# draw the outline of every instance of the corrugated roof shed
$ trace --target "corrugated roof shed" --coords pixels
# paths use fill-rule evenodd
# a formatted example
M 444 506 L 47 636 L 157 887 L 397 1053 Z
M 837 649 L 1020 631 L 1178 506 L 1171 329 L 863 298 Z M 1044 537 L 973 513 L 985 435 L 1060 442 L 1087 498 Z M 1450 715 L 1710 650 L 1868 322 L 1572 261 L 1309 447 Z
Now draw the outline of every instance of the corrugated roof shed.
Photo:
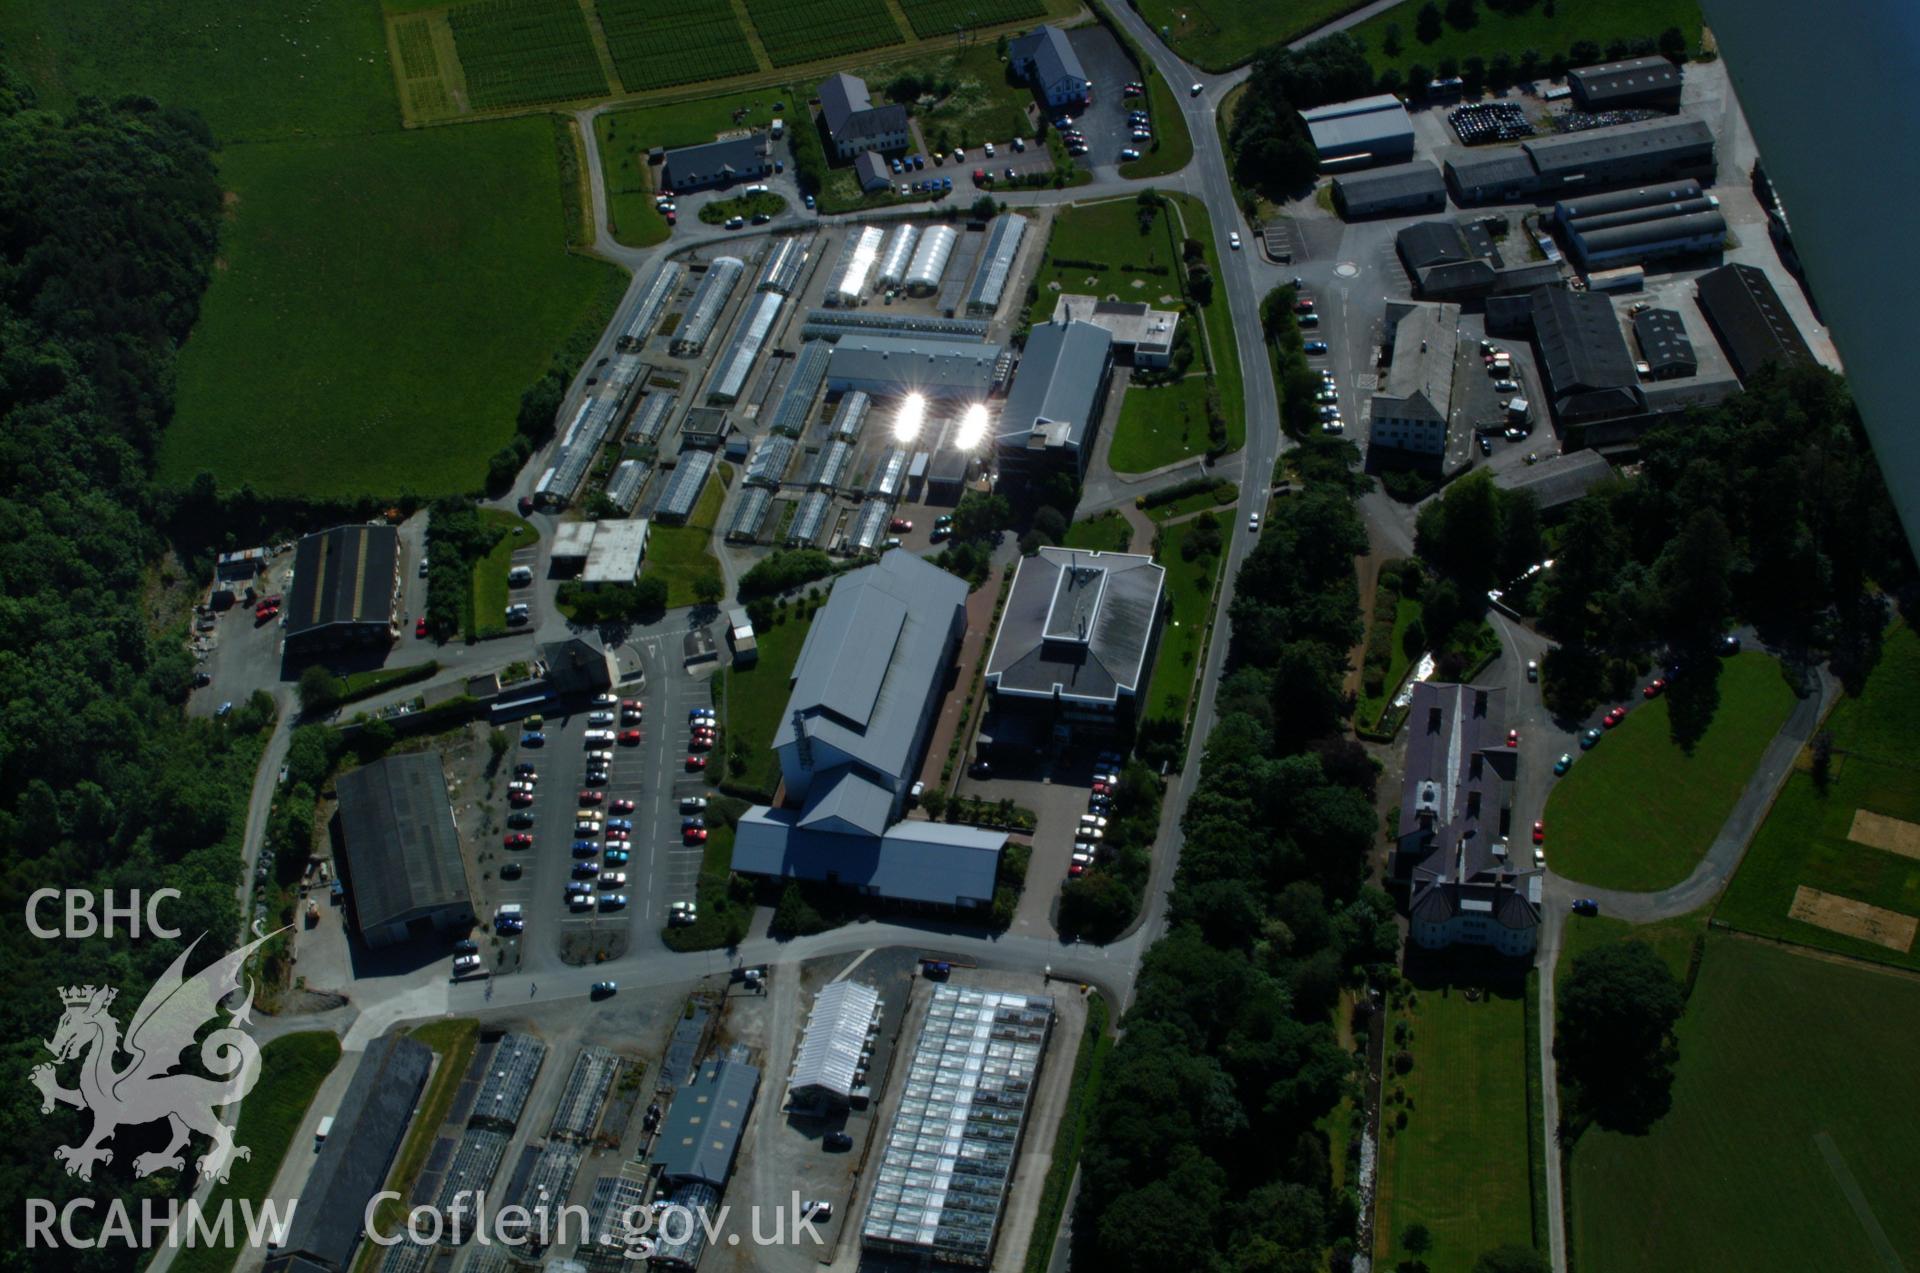
M 1556 178 L 1620 158 L 1671 151 L 1676 160 L 1696 151 L 1711 159 L 1714 141 L 1711 129 L 1701 120 L 1689 118 L 1636 123 L 1563 134 L 1520 143 L 1521 149 L 1532 158 L 1535 168 L 1543 177 Z
M 295 549 L 294 578 L 288 594 L 286 606 L 288 636 L 291 640 L 334 625 L 387 625 L 392 614 L 399 547 L 395 527 L 369 524 L 338 527 L 303 537 Z
M 429 752 L 389 756 L 341 775 L 337 782 L 343 846 L 347 857 L 355 915 L 363 931 L 445 906 L 470 904 L 469 889 L 439 756 Z
M 1364 98 L 1325 105 L 1298 112 L 1305 122 L 1314 145 L 1323 157 L 1369 152 L 1412 150 L 1414 128 L 1403 104 L 1392 95 L 1380 94 Z
M 1728 264 L 1702 275 L 1697 281 L 1698 301 L 1743 382 L 1768 363 L 1812 361 L 1813 355 L 1766 274 L 1752 265 Z
M 1445 183 L 1439 168 L 1431 161 L 1423 159 L 1381 168 L 1344 173 L 1335 177 L 1333 183 L 1337 197 L 1355 208 L 1378 203 L 1416 197 L 1444 197 Z
M 752 1109 L 761 1073 L 756 1067 L 725 1059 L 707 1061 L 693 1080 L 675 1094 L 654 1146 L 653 1159 L 665 1179 L 676 1182 L 699 1181 L 723 1188 L 732 1168 L 742 1133 Z

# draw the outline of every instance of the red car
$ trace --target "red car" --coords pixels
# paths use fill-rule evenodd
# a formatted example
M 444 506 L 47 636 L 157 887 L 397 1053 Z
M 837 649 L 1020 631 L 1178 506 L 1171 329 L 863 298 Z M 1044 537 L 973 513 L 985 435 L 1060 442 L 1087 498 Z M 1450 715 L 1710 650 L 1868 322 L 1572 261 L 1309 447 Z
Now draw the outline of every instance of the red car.
M 686 759 L 685 766 L 688 771 L 695 771 L 704 770 L 707 764 L 707 759 L 704 755 L 689 754 Z
M 623 745 L 637 745 L 642 739 L 641 731 L 637 729 L 629 729 L 619 732 L 618 741 Z
M 503 844 L 508 848 L 524 848 L 531 847 L 534 838 L 528 833 L 510 833 L 504 836 Z
M 1077 863 L 1070 863 L 1068 870 L 1068 876 L 1071 878 L 1076 878 L 1084 874 L 1085 868 L 1083 864 Z
M 707 830 L 700 828 L 684 828 L 683 833 L 683 843 L 687 845 L 696 845 L 704 843 L 707 838 Z
M 1608 729 L 1616 727 L 1624 718 L 1627 713 L 1625 706 L 1615 706 L 1603 719 L 1603 726 Z
M 605 793 L 599 790 L 587 789 L 579 792 L 578 802 L 582 806 L 591 806 L 600 804 L 605 798 Z
M 1294 309 L 1299 313 L 1308 313 L 1313 311 L 1315 307 L 1315 303 L 1313 299 L 1304 297 L 1297 300 Z
M 1110 794 L 1112 790 L 1108 784 L 1104 782 L 1094 782 L 1091 786 L 1091 792 L 1095 795 L 1106 795 Z
M 1667 684 L 1664 678 L 1656 678 L 1643 689 L 1643 697 L 1647 699 L 1655 698 L 1663 692 Z
M 692 751 L 699 752 L 710 750 L 714 744 L 714 739 L 710 736 L 695 735 L 690 741 L 689 747 Z
M 1519 740 L 1519 733 L 1517 729 L 1510 729 L 1507 736 L 1506 746 L 1510 748 L 1517 748 Z
M 1532 835 L 1532 842 L 1537 845 L 1544 843 L 1544 825 L 1543 821 L 1537 821 L 1533 824 Z
M 633 812 L 635 808 L 635 802 L 630 799 L 620 798 L 612 801 L 609 807 L 612 812 L 624 814 Z
M 620 842 L 625 842 L 629 840 L 629 832 L 618 828 L 610 828 L 605 831 L 605 838 L 609 843 Z
M 534 797 L 530 792 L 513 791 L 508 793 L 509 804 L 516 808 L 525 807 L 532 804 Z
M 415 627 L 415 634 L 417 638 L 425 638 L 428 634 L 428 626 L 426 617 L 423 615 L 417 621 Z
M 636 699 L 628 699 L 621 702 L 621 710 L 626 713 L 638 714 L 644 712 L 644 702 Z
M 264 626 L 274 618 L 278 612 L 277 607 L 263 606 L 255 611 L 255 627 Z
M 890 521 L 889 530 L 895 533 L 907 533 L 913 529 L 912 520 L 896 517 Z
M 530 514 L 533 510 L 534 506 L 534 502 L 531 497 L 524 496 L 519 499 L 517 507 L 519 512 L 523 516 Z

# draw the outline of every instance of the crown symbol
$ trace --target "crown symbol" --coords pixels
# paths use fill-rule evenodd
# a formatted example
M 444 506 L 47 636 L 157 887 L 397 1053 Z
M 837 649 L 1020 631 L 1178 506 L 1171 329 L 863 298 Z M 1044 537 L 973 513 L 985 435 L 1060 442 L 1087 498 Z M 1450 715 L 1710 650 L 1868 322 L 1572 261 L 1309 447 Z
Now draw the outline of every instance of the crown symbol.
M 101 1008 L 109 1005 L 117 994 L 116 990 L 108 989 L 101 992 L 91 985 L 76 987 L 66 987 L 61 990 L 61 996 L 63 1003 L 69 1006 L 86 1006 L 92 1004 L 98 995 Z

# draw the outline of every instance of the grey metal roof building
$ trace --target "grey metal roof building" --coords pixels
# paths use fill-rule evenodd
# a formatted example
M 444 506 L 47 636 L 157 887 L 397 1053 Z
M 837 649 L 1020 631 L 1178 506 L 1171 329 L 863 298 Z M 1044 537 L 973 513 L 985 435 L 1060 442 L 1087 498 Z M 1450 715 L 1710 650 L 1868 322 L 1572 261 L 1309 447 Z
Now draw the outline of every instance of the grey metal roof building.
M 1572 421 L 1637 413 L 1646 407 L 1634 362 L 1610 301 L 1605 296 L 1563 288 L 1542 288 L 1532 294 L 1534 332 L 1547 392 L 1557 416 Z
M 1684 118 L 1658 120 L 1569 133 L 1521 142 L 1520 147 L 1532 160 L 1543 190 L 1551 191 L 1575 185 L 1585 188 L 1633 183 L 1655 183 L 1689 176 L 1711 181 L 1715 171 L 1715 148 L 1712 130 L 1702 120 Z
M 661 174 L 661 187 L 680 192 L 768 175 L 773 171 L 770 141 L 765 133 L 756 132 L 745 136 L 667 151 Z
M 908 111 L 901 105 L 873 106 L 867 84 L 860 78 L 842 72 L 830 75 L 821 81 L 818 91 L 822 116 L 838 158 L 845 159 L 863 151 L 884 151 L 904 148 L 908 141 Z
M 1505 266 L 1488 237 L 1476 227 L 1465 229 L 1451 220 L 1432 220 L 1411 225 L 1396 235 L 1396 247 L 1402 264 L 1415 282 L 1417 293 L 1426 299 L 1461 299 L 1529 290 L 1560 281 L 1560 265 L 1554 261 Z
M 877 152 L 867 151 L 857 156 L 854 163 L 854 172 L 862 190 L 869 192 L 882 189 L 890 189 L 892 185 L 886 161 Z
M 769 430 L 787 433 L 795 437 L 801 436 L 814 399 L 825 378 L 830 359 L 831 347 L 827 342 L 809 338 L 803 345 L 788 375 L 788 379 L 769 423 Z
M 671 344 L 672 353 L 684 356 L 696 356 L 701 353 L 714 330 L 735 287 L 745 270 L 745 263 L 736 256 L 720 256 L 710 263 L 674 332 Z
M 1411 158 L 1414 152 L 1414 129 L 1403 104 L 1392 95 L 1382 94 L 1300 111 L 1323 167 L 1350 167 L 1370 163 L 1397 162 Z
M 1391 351 L 1389 369 L 1371 398 L 1370 443 L 1377 445 L 1435 457 L 1444 453 L 1451 423 L 1460 317 L 1460 306 L 1450 303 L 1390 302 L 1385 308 L 1385 340 Z
M 1008 1195 L 1053 1022 L 1052 998 L 949 984 L 935 984 L 905 1080 L 900 1104 L 873 1168 L 876 1181 L 861 1233 L 863 1246 L 873 1253 L 985 1268 L 993 1261 L 1001 1210 Z
M 463 932 L 475 922 L 470 893 L 440 761 L 434 752 L 393 755 L 341 775 L 337 782 L 340 822 L 348 888 L 356 924 L 368 946 L 380 947 L 438 930 Z
M 642 292 L 623 329 L 619 342 L 620 348 L 639 348 L 651 333 L 666 305 L 677 292 L 684 276 L 684 268 L 680 263 L 668 261 L 660 264 Z
M 727 539 L 737 541 L 750 541 L 756 539 L 772 507 L 773 491 L 763 485 L 745 489 L 736 505 L 726 533 Z
M 646 518 L 602 519 L 594 524 L 595 530 L 580 578 L 584 584 L 631 584 L 638 577 L 647 542 L 649 524 Z
M 391 1034 L 369 1045 L 333 1115 L 333 1126 L 315 1159 L 282 1248 L 328 1269 L 342 1271 L 351 1268 L 369 1202 L 383 1184 L 405 1134 L 434 1059 L 430 1048 L 402 1034 Z
M 1495 485 L 1505 489 L 1530 493 L 1541 513 L 1549 517 L 1586 494 L 1596 485 L 1614 476 L 1613 467 L 1597 452 L 1590 449 L 1546 457 L 1536 464 L 1495 471 Z
M 1451 148 L 1442 152 L 1445 176 L 1457 201 L 1463 204 L 1501 202 L 1528 197 L 1539 189 L 1539 178 L 1527 153 L 1517 146 Z
M 295 550 L 293 578 L 285 596 L 287 651 L 304 653 L 348 646 L 387 644 L 398 632 L 401 582 L 398 534 L 393 526 L 368 524 L 338 527 L 302 537 Z
M 1007 52 L 1009 64 L 1019 74 L 1025 76 L 1048 105 L 1057 106 L 1085 100 L 1091 91 L 1091 85 L 1079 56 L 1066 32 L 1054 26 L 1043 26 L 1009 42 Z
M 1642 360 L 1648 365 L 1652 377 L 1658 380 L 1695 375 L 1698 370 L 1698 361 L 1681 316 L 1675 309 L 1647 309 L 1634 316 L 1632 321 Z
M 1027 471 L 1056 466 L 1071 470 L 1075 477 L 1083 476 L 1089 461 L 1112 366 L 1112 337 L 1103 327 L 1077 320 L 1065 323 L 1048 322 L 1032 327 L 1010 391 L 1006 397 L 995 430 L 995 447 L 1004 467 Z
M 1342 173 L 1332 180 L 1332 195 L 1336 208 L 1344 218 L 1351 220 L 1371 216 L 1445 210 L 1447 200 L 1445 182 L 1440 170 L 1431 160 L 1421 159 L 1376 169 Z
M 1148 556 L 1048 546 L 1020 561 L 986 665 L 985 684 L 998 697 L 1042 700 L 1109 714 L 1137 702 L 1143 691 L 1156 641 L 1166 571 Z
M 795 512 L 787 531 L 787 542 L 789 546 L 811 544 L 818 540 L 833 509 L 831 493 L 817 490 L 802 496 L 796 505 Z
M 654 508 L 654 518 L 671 523 L 684 522 L 695 509 L 715 462 L 714 453 L 703 450 L 686 450 L 679 455 L 676 466 Z
M 989 228 L 987 241 L 967 296 L 966 312 L 992 316 L 999 308 L 1028 225 L 1027 218 L 1017 213 L 1005 213 L 995 218 Z
M 1593 195 L 1582 195 L 1558 202 L 1555 207 L 1555 216 L 1564 225 L 1586 218 L 1660 205 L 1680 203 L 1699 198 L 1704 194 L 1701 184 L 1695 178 Z
M 890 507 L 884 498 L 873 498 L 863 503 L 854 515 L 847 535 L 846 548 L 849 552 L 858 554 L 876 551 L 886 537 Z
M 745 483 L 778 487 L 797 447 L 797 440 L 784 435 L 770 435 L 761 439 L 747 463 L 743 477 Z
M 959 341 L 985 341 L 990 325 L 989 320 L 978 318 L 959 318 L 907 313 L 815 308 L 808 311 L 802 329 L 803 339 L 831 341 L 846 335 L 926 336 Z
M 1566 76 L 1575 104 L 1583 111 L 1600 111 L 1642 106 L 1676 109 L 1680 104 L 1683 82 L 1683 69 L 1664 57 L 1654 55 L 1570 69 Z
M 862 390 L 876 397 L 893 397 L 916 393 L 929 397 L 985 398 L 994 384 L 995 364 L 1001 353 L 1000 345 L 959 341 L 849 334 L 833 346 L 826 377 L 828 388 L 835 391 Z
M 884 797 L 873 799 L 872 784 L 853 778 L 843 799 L 813 801 L 819 816 L 813 825 L 806 824 L 807 811 L 757 806 L 742 815 L 737 827 L 732 869 L 742 873 L 832 883 L 870 897 L 963 910 L 990 908 L 1006 834 L 955 824 L 908 818 L 873 832 L 865 805 L 884 806 Z
M 1714 252 L 1725 246 L 1728 223 L 1716 207 L 1675 215 L 1665 215 L 1662 209 L 1645 219 L 1596 229 L 1578 228 L 1571 236 L 1577 258 L 1588 268 L 1605 268 L 1629 262 L 1641 262 L 1667 256 Z
M 677 1091 L 662 1124 L 652 1155 L 663 1178 L 674 1183 L 697 1181 L 723 1188 L 731 1171 L 743 1129 L 751 1113 L 761 1075 L 757 1067 L 730 1060 L 718 1059 L 705 1062 L 693 1080 Z
M 1697 282 L 1697 300 L 1742 382 L 1752 377 L 1763 366 L 1771 362 L 1790 363 L 1814 360 L 1811 352 L 1765 272 L 1747 264 L 1728 264 L 1700 276 Z
M 812 1107 L 835 1105 L 845 1106 L 861 1080 L 864 1061 L 881 1007 L 878 993 L 871 985 L 848 979 L 832 982 L 817 994 L 800 1044 L 795 1053 L 788 1083 L 789 1102 Z
M 770 291 L 757 294 L 746 306 L 729 345 L 720 358 L 708 391 L 709 401 L 729 403 L 736 401 L 744 390 L 752 367 L 771 334 L 786 299 L 780 293 Z

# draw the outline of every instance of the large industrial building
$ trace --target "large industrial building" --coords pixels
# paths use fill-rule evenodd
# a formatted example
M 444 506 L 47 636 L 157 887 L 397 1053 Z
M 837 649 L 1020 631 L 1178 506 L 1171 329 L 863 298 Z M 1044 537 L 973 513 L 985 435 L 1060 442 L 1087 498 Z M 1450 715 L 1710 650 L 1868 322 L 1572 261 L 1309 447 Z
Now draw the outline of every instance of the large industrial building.
M 1600 269 L 1672 256 L 1719 251 L 1723 246 L 1728 228 L 1716 197 L 1705 193 L 1697 180 L 1689 180 L 1564 201 L 1556 205 L 1555 216 L 1575 259 L 1586 269 Z
M 1154 309 L 1148 303 L 1100 299 L 1089 295 L 1063 293 L 1057 296 L 1052 320 L 1056 325 L 1079 321 L 1099 326 L 1109 334 L 1114 358 L 1137 367 L 1164 367 L 1170 364 L 1180 316 L 1179 311 Z
M 829 392 L 862 391 L 876 398 L 892 398 L 915 394 L 930 398 L 985 399 L 995 384 L 997 365 L 1003 351 L 999 345 L 978 342 L 851 334 L 835 343 L 827 365 L 826 382 Z
M 1812 353 L 1765 272 L 1748 264 L 1729 264 L 1704 274 L 1697 281 L 1697 301 L 1742 382 L 1751 378 L 1764 364 L 1814 361 Z
M 1680 313 L 1672 309 L 1648 308 L 1635 315 L 1632 320 L 1636 341 L 1649 379 L 1664 380 L 1695 376 L 1698 371 L 1698 360 Z
M 1566 288 L 1542 288 L 1532 295 L 1532 317 L 1541 373 L 1556 418 L 1564 423 L 1644 412 L 1646 405 L 1634 361 L 1611 302 L 1605 295 Z
M 1460 944 L 1487 946 L 1507 956 L 1526 957 L 1535 949 L 1540 921 L 1543 872 L 1532 865 L 1530 845 L 1509 851 L 1507 840 L 1519 752 L 1506 746 L 1505 690 L 1425 681 L 1414 685 L 1393 874 L 1408 882 L 1412 941 L 1425 950 Z
M 1414 127 L 1402 101 L 1386 93 L 1361 99 L 1324 105 L 1299 112 L 1305 123 L 1323 169 L 1353 168 L 1373 164 L 1401 163 L 1414 157 Z
M 660 179 L 661 189 L 683 192 L 761 178 L 774 173 L 771 144 L 766 134 L 756 132 L 744 136 L 671 150 L 666 153 Z
M 1502 489 L 1526 493 L 1532 497 L 1543 519 L 1549 522 L 1557 520 L 1571 504 L 1583 497 L 1599 484 L 1615 476 L 1615 471 L 1603 456 L 1594 450 L 1580 450 L 1564 454 L 1547 456 L 1534 464 L 1495 470 L 1494 484 Z
M 475 922 L 470 890 L 439 758 L 434 752 L 394 755 L 349 771 L 338 778 L 340 843 L 348 898 L 358 931 L 369 947 L 381 947 L 436 933 L 465 933 Z
M 1012 386 L 1001 409 L 994 447 L 1004 474 L 1030 478 L 1054 472 L 1068 472 L 1077 480 L 1083 477 L 1091 457 L 1112 368 L 1114 346 L 1109 332 L 1093 323 L 1077 321 L 1040 323 L 1032 328 Z
M 897 548 L 873 564 L 841 576 L 809 629 L 795 666 L 792 691 L 772 744 L 781 761 L 785 807 L 750 809 L 737 826 L 732 868 L 745 874 L 832 882 L 880 898 L 960 909 L 990 906 L 1004 834 L 917 819 L 897 821 L 924 754 L 950 666 L 964 626 L 965 581 Z
M 1054 26 L 1044 26 L 1009 42 L 1007 52 L 1010 67 L 1032 85 L 1040 99 L 1049 107 L 1059 107 L 1084 102 L 1089 98 L 1092 86 L 1081 61 L 1066 32 Z
M 863 1247 L 874 1255 L 983 1268 L 992 1264 L 1001 1214 L 1017 1163 L 1054 1016 L 1053 1001 L 1047 997 L 949 984 L 935 984 L 903 1085 L 899 1109 L 870 1169 L 874 1182 L 861 1233 Z
M 1148 556 L 1047 546 L 1020 561 L 986 665 L 985 682 L 997 712 L 1039 709 L 1064 729 L 1083 724 L 1108 729 L 1131 722 L 1143 695 L 1157 645 L 1165 571 Z
M 1445 211 L 1447 203 L 1446 183 L 1438 167 L 1430 160 L 1420 159 L 1387 167 L 1343 173 L 1332 179 L 1332 199 L 1342 218 L 1353 220 L 1369 217 Z
M 1373 395 L 1371 405 L 1370 445 L 1437 459 L 1445 453 L 1449 429 L 1460 316 L 1459 306 L 1449 303 L 1389 302 L 1386 307 L 1383 340 L 1388 350 L 1388 370 Z
M 1663 56 L 1653 55 L 1570 69 L 1567 75 L 1568 86 L 1576 105 L 1583 111 L 1596 112 L 1641 107 L 1677 110 L 1680 104 L 1683 84 L 1683 68 Z
M 909 143 L 909 119 L 905 105 L 874 106 L 867 85 L 862 79 L 842 72 L 828 76 L 819 86 L 821 113 L 836 157 L 844 161 L 864 152 L 885 152 L 904 150 Z
M 293 574 L 285 602 L 286 649 L 290 655 L 305 655 L 346 648 L 387 645 L 398 635 L 401 588 L 400 555 L 397 530 L 393 526 L 368 524 L 337 527 L 303 537 L 296 546 Z
M 1709 183 L 1716 173 L 1713 132 L 1704 122 L 1693 119 L 1661 119 L 1548 136 L 1507 147 L 1456 148 L 1449 150 L 1443 166 L 1455 199 L 1462 204 L 1510 202 L 1577 189 L 1583 191 L 1625 185 L 1644 185 L 1693 178 Z
M 1419 296 L 1431 300 L 1459 300 L 1527 291 L 1561 281 L 1561 264 L 1552 261 L 1530 262 L 1506 266 L 1488 228 L 1474 221 L 1464 225 L 1448 220 L 1431 220 L 1410 225 L 1396 234 L 1396 250 Z

